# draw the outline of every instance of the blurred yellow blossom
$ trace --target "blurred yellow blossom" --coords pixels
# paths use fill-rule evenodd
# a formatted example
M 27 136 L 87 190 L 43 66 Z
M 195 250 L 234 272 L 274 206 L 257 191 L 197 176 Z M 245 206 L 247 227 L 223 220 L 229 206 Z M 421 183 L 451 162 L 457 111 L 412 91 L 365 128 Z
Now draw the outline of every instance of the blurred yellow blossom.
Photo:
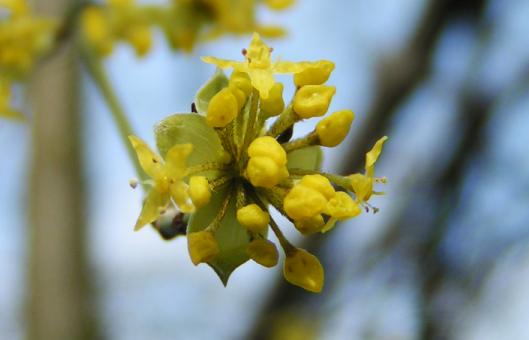
M 52 20 L 44 19 L 33 14 L 25 0 L 2 0 L 0 3 L 0 9 L 6 8 L 8 15 L 0 17 L 0 75 L 15 78 L 19 78 L 26 75 L 31 69 L 37 58 L 41 56 L 49 50 L 53 45 L 54 34 L 56 27 L 56 23 Z

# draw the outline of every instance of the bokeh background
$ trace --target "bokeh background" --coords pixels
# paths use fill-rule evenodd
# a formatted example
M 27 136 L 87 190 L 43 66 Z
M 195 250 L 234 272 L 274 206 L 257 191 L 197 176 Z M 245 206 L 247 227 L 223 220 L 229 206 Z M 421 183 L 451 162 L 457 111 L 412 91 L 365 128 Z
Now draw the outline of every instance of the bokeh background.
M 260 21 L 282 24 L 290 33 L 286 38 L 270 41 L 275 56 L 287 60 L 333 59 L 337 66 L 329 81 L 338 88 L 330 110 L 353 108 L 357 117 L 348 139 L 340 147 L 326 150 L 325 167 L 344 174 L 359 170 L 372 143 L 384 134 L 390 137 L 377 167 L 377 174 L 389 177 L 385 195 L 372 200 L 380 210 L 377 214 L 365 214 L 336 228 L 333 233 L 301 239 L 282 218 L 282 226 L 296 243 L 319 255 L 326 270 L 326 286 L 319 296 L 285 284 L 279 267 L 269 270 L 250 262 L 238 269 L 232 276 L 226 289 L 207 266 L 194 267 L 189 260 L 183 237 L 166 243 L 153 229 L 131 232 L 141 204 L 141 192 L 132 190 L 127 183 L 135 175 L 109 112 L 90 79 L 82 71 L 79 78 L 81 97 L 82 185 L 78 188 L 87 198 L 81 209 L 87 220 L 84 235 L 82 240 L 88 250 L 89 267 L 78 270 L 91 295 L 81 297 L 92 302 L 93 332 L 86 338 L 129 339 L 463 339 L 529 339 L 529 21 L 529 0 L 462 1 L 420 0 L 327 1 L 299 0 L 296 6 L 283 13 L 259 12 Z M 250 36 L 228 37 L 202 45 L 190 54 L 172 53 L 158 33 L 154 51 L 140 61 L 127 46 L 120 47 L 106 63 L 112 80 L 138 135 L 154 145 L 152 126 L 170 113 L 188 111 L 196 90 L 213 73 L 213 67 L 202 63 L 198 57 L 206 54 L 238 60 Z M 28 212 L 33 193 L 29 175 L 40 170 L 33 169 L 31 127 L 0 121 L 0 339 L 21 339 L 28 335 L 28 321 L 34 311 L 26 307 L 36 282 L 30 282 L 32 224 Z M 301 136 L 315 125 L 308 120 L 294 133 Z M 51 296 L 50 303 L 75 303 Z M 65 207 L 54 206 L 59 215 Z M 294 90 L 289 84 L 286 97 Z

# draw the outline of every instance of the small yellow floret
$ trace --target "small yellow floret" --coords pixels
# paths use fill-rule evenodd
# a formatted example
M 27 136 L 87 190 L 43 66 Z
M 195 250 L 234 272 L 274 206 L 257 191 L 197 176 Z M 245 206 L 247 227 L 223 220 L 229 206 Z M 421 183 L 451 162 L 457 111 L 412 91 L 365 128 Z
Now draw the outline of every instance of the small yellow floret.
M 247 99 L 247 95 L 240 88 L 235 85 L 231 83 L 229 85 L 229 89 L 235 97 L 237 101 L 238 107 L 238 111 L 240 112 L 242 108 L 243 108 L 245 104 Z
M 97 53 L 103 56 L 109 55 L 113 50 L 114 45 L 113 40 L 112 31 L 104 12 L 98 7 L 92 6 L 85 9 L 82 13 L 81 20 L 83 33 L 90 45 L 95 49 Z
M 247 252 L 251 259 L 263 266 L 268 267 L 273 267 L 277 264 L 279 256 L 277 249 L 274 243 L 268 240 L 264 239 L 258 239 L 254 240 L 248 245 Z
M 131 43 L 136 53 L 139 57 L 145 56 L 151 48 L 152 44 L 152 34 L 150 28 L 147 26 L 141 26 L 132 26 L 128 31 L 125 37 L 127 41 Z
M 211 193 L 208 181 L 206 177 L 202 176 L 192 176 L 189 181 L 189 195 L 193 203 L 196 208 L 200 208 L 204 206 L 209 203 L 211 197 Z
M 357 202 L 354 201 L 347 193 L 343 192 L 337 192 L 334 197 L 329 200 L 324 213 L 338 220 L 342 220 L 350 218 L 357 216 L 362 212 Z
M 327 204 L 327 200 L 323 194 L 311 188 L 299 184 L 292 188 L 284 198 L 283 207 L 287 215 L 294 220 L 303 220 L 313 218 L 322 212 Z
M 372 194 L 373 184 L 373 179 L 369 177 L 358 173 L 348 176 L 350 183 L 350 189 L 356 194 L 357 200 L 362 201 L 368 201 Z
M 239 209 L 238 209 L 236 215 L 238 222 L 249 230 L 257 233 L 264 232 L 270 221 L 270 218 L 267 212 L 263 211 L 257 204 L 251 204 Z
M 311 292 L 318 293 L 322 290 L 324 283 L 324 271 L 322 265 L 316 257 L 303 249 L 296 249 L 293 254 L 287 254 L 284 264 L 283 271 L 285 279 L 292 284 L 305 289 Z
M 271 89 L 269 93 L 269 97 L 261 100 L 260 105 L 261 110 L 265 115 L 267 117 L 277 116 L 279 114 L 284 110 L 285 105 L 283 97 L 283 84 L 278 82 L 277 81 Z
M 322 85 L 308 85 L 300 88 L 295 94 L 293 107 L 294 111 L 300 118 L 309 118 L 321 116 L 325 114 L 335 93 L 335 87 Z
M 297 220 L 294 224 L 297 230 L 304 235 L 312 234 L 321 231 L 325 224 L 323 217 L 321 214 L 320 214 L 308 219 Z
M 288 177 L 289 174 L 286 166 L 287 162 L 286 152 L 274 138 L 267 136 L 255 138 L 248 148 L 248 153 L 249 159 L 246 171 L 246 176 L 254 186 L 270 188 L 276 185 L 283 180 Z
M 321 85 L 327 81 L 335 66 L 333 62 L 325 60 L 321 60 L 323 61 L 314 62 L 312 66 L 306 69 L 301 72 L 294 75 L 294 84 L 298 87 L 309 85 Z
M 270 188 L 278 184 L 282 180 L 288 177 L 288 171 L 286 174 L 277 164 L 273 159 L 266 157 L 252 157 L 249 161 L 247 166 L 246 173 L 247 178 L 249 179 L 252 185 L 261 187 Z
M 354 119 L 354 113 L 349 110 L 342 110 L 333 113 L 319 122 L 316 127 L 316 132 L 320 141 L 320 145 L 328 147 L 333 147 L 341 143 L 345 138 L 349 132 L 352 123 Z
M 236 98 L 230 90 L 229 88 L 224 88 L 212 97 L 208 105 L 207 115 L 206 120 L 208 125 L 214 127 L 224 127 L 230 123 L 238 114 L 238 103 Z
M 327 199 L 331 199 L 335 194 L 335 189 L 327 178 L 318 174 L 313 175 L 307 175 L 303 176 L 303 177 L 299 183 L 299 185 L 302 185 L 306 187 L 311 188 L 317 191 L 323 195 Z
M 207 262 L 214 258 L 219 252 L 219 247 L 217 242 L 213 234 L 208 231 L 205 230 L 197 232 L 187 234 L 188 250 L 192 261 L 195 266 L 201 263 Z
M 250 158 L 255 157 L 267 157 L 273 159 L 278 166 L 286 164 L 287 160 L 287 156 L 285 151 L 277 141 L 277 140 L 272 137 L 268 136 L 264 136 L 255 139 L 248 147 L 248 155 Z

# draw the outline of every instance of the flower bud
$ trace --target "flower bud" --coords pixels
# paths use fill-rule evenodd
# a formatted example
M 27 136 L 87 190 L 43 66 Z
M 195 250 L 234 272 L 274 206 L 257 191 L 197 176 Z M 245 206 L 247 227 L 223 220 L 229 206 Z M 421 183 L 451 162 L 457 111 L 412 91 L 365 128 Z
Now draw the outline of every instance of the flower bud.
M 287 156 L 285 151 L 277 141 L 277 140 L 269 136 L 257 137 L 249 146 L 248 149 L 248 155 L 250 158 L 259 156 L 266 157 L 273 159 L 275 163 L 279 166 L 287 164 Z
M 327 203 L 327 200 L 323 194 L 311 188 L 299 184 L 294 186 L 284 198 L 283 207 L 287 215 L 294 220 L 310 219 L 319 214 L 323 211 Z
M 202 231 L 190 233 L 187 235 L 188 245 L 188 250 L 192 261 L 195 266 L 201 263 L 207 262 L 214 258 L 219 252 L 219 247 L 217 242 L 214 236 L 211 232 L 206 230 L 202 230 Z
M 333 113 L 319 122 L 316 127 L 316 132 L 320 141 L 320 145 L 328 147 L 333 147 L 341 143 L 345 138 L 349 132 L 352 123 L 354 118 L 354 113 L 349 110 L 342 110 Z
M 239 88 L 232 84 L 229 84 L 229 89 L 235 97 L 237 101 L 238 107 L 238 111 L 240 112 L 242 108 L 243 108 L 245 104 L 247 99 L 247 95 Z
M 224 127 L 230 123 L 238 114 L 238 103 L 236 98 L 229 88 L 224 88 L 212 97 L 208 105 L 207 115 L 206 120 L 208 125 L 212 127 Z
M 146 55 L 149 51 L 152 45 L 152 35 L 150 30 L 148 26 L 134 26 L 129 29 L 126 36 L 126 40 L 130 42 L 134 49 L 135 49 L 136 55 L 140 57 Z
M 324 273 L 322 265 L 316 257 L 303 249 L 296 249 L 293 254 L 287 254 L 287 256 L 284 263 L 283 272 L 285 279 L 292 284 L 305 289 L 311 292 L 318 293 L 322 290 L 324 283 Z
M 328 79 L 335 66 L 333 62 L 325 60 L 321 60 L 323 61 L 314 62 L 313 65 L 298 73 L 294 74 L 294 82 L 297 87 L 300 87 L 308 85 L 320 85 L 326 82 Z
M 277 264 L 279 256 L 277 249 L 274 243 L 268 240 L 264 239 L 256 239 L 249 244 L 247 249 L 247 253 L 250 257 L 253 260 L 259 264 L 268 268 L 273 267 Z
M 270 221 L 270 218 L 267 212 L 263 211 L 257 204 L 251 204 L 237 210 L 236 216 L 239 223 L 249 230 L 258 233 L 265 231 Z
M 89 43 L 97 52 L 99 54 L 103 56 L 109 55 L 113 50 L 114 45 L 113 44 L 111 28 L 103 11 L 99 8 L 94 6 L 90 6 L 83 11 L 81 20 L 83 33 Z
M 321 214 L 320 214 L 308 219 L 297 220 L 294 224 L 297 230 L 304 235 L 307 235 L 315 233 L 321 231 L 325 224 L 323 217 Z
M 248 152 L 249 160 L 246 171 L 246 175 L 247 177 L 253 185 L 270 188 L 276 185 L 284 179 L 288 177 L 288 171 L 286 166 L 287 160 L 286 152 L 276 140 L 269 136 L 264 136 L 255 139 L 248 148 Z
M 308 85 L 300 88 L 295 94 L 293 108 L 295 113 L 302 118 L 309 118 L 321 116 L 325 114 L 335 93 L 335 87 L 320 85 Z
M 193 203 L 196 208 L 200 208 L 204 206 L 209 203 L 211 197 L 211 193 L 208 181 L 206 177 L 202 176 L 192 176 L 189 181 L 189 195 Z
M 276 162 L 272 158 L 266 157 L 252 157 L 248 162 L 246 171 L 246 175 L 252 184 L 252 185 L 261 187 L 270 188 L 276 185 L 288 176 L 288 172 L 285 166 L 278 166 Z
M 299 183 L 299 185 L 303 185 L 303 186 L 311 188 L 317 191 L 323 195 L 327 200 L 335 196 L 335 189 L 327 178 L 318 174 L 313 175 L 307 175 L 303 176 L 303 177 Z
M 279 115 L 284 109 L 285 105 L 283 97 L 283 84 L 276 82 L 270 90 L 268 98 L 262 98 L 260 104 L 260 110 L 264 113 L 266 117 L 270 117 Z
M 230 84 L 235 86 L 241 90 L 248 96 L 252 93 L 252 89 L 253 89 L 250 78 L 248 74 L 244 72 L 234 71 L 231 75 L 229 82 Z

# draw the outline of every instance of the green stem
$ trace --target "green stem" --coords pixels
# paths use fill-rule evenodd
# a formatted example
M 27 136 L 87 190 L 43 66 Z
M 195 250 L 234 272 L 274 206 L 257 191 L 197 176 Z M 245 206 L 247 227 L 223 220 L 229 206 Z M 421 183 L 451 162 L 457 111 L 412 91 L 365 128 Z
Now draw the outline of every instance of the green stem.
M 346 177 L 333 174 L 327 173 L 311 170 L 300 169 L 292 168 L 294 169 L 289 169 L 289 173 L 291 176 L 295 176 L 300 177 L 307 175 L 311 175 L 318 174 L 323 176 L 333 183 L 347 190 L 350 190 L 350 180 Z
M 271 136 L 275 138 L 290 127 L 300 119 L 293 110 L 290 104 L 285 110 L 274 122 L 270 128 L 265 135 Z
M 318 145 L 319 143 L 319 139 L 318 135 L 314 132 L 313 132 L 308 135 L 302 138 L 296 139 L 287 143 L 281 144 L 286 153 L 302 148 L 309 146 Z
M 147 188 L 144 182 L 148 179 L 140 165 L 134 149 L 128 139 L 129 136 L 134 134 L 132 127 L 124 110 L 115 93 L 102 64 L 101 59 L 85 50 L 82 53 L 82 59 L 85 66 L 100 92 L 108 107 L 109 108 L 115 123 L 118 129 L 119 134 L 125 146 L 130 159 L 132 162 L 143 189 L 146 190 Z

